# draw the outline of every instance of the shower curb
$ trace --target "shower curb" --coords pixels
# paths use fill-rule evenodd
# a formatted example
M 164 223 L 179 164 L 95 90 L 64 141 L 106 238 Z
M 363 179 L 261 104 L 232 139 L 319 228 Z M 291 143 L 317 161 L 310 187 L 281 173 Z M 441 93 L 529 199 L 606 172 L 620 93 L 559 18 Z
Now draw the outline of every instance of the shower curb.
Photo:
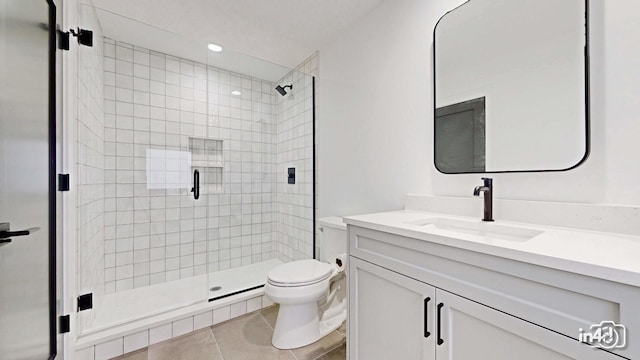
M 215 301 L 197 304 L 129 324 L 118 326 L 78 338 L 75 345 L 75 352 L 70 360 L 105 360 L 131 352 L 173 338 L 187 334 L 200 329 L 215 325 L 270 306 L 274 304 L 264 294 L 264 289 L 260 288 Z

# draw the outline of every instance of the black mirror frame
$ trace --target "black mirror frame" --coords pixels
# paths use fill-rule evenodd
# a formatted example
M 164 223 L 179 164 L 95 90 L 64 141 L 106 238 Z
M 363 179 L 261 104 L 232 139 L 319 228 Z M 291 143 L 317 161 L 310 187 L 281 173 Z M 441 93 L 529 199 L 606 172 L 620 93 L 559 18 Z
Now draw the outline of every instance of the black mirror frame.
M 444 18 L 452 12 L 474 0 L 468 0 L 462 4 L 447 12 L 439 19 L 434 27 L 432 38 L 433 38 L 432 46 L 433 48 L 432 52 L 433 104 L 433 166 L 442 174 L 447 175 L 470 174 L 516 173 L 562 172 L 572 170 L 585 163 L 589 157 L 591 152 L 591 142 L 590 135 L 591 131 L 590 96 L 590 21 L 589 0 L 584 0 L 585 4 L 585 45 L 584 49 L 585 79 L 585 153 L 581 160 L 574 165 L 570 167 L 562 169 L 536 170 L 503 170 L 505 171 L 465 172 L 447 173 L 440 170 L 437 165 L 435 153 L 436 149 L 435 116 L 436 118 L 436 35 L 437 27 Z

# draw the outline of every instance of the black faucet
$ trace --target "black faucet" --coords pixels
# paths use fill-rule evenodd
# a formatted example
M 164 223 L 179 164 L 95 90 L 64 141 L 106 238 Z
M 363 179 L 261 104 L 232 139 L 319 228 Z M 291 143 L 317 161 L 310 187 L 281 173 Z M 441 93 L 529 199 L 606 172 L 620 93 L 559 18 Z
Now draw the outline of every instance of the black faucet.
M 484 216 L 482 220 L 489 222 L 493 222 L 492 209 L 492 195 L 493 191 L 492 180 L 491 178 L 481 178 L 484 182 L 484 186 L 477 186 L 474 188 L 473 195 L 478 197 L 482 191 L 483 194 L 484 202 Z

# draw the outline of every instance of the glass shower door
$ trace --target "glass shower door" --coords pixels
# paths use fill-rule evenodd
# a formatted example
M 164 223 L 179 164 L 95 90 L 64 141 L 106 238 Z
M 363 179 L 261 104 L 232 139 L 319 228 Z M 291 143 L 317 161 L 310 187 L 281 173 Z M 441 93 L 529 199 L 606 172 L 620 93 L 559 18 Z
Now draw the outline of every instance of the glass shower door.
M 80 27 L 93 30 L 94 47 L 77 47 L 79 59 L 78 81 L 86 96 L 79 96 L 77 122 L 79 126 L 77 168 L 79 262 L 78 266 L 79 294 L 93 294 L 93 309 L 78 313 L 81 336 L 96 333 L 117 325 L 128 324 L 206 301 L 207 248 L 206 227 L 208 192 L 217 190 L 206 181 L 216 173 L 209 171 L 203 156 L 206 147 L 219 145 L 205 142 L 206 122 L 206 47 L 164 30 L 88 5 L 80 5 Z
M 49 6 L 45 0 L 14 1 L 0 0 L 0 344 L 0 358 L 8 360 L 45 359 L 50 355 L 49 252 L 49 216 L 49 46 Z
M 260 292 L 248 293 L 264 286 L 270 270 L 285 262 L 313 258 L 313 107 L 312 76 L 304 72 L 304 65 L 296 70 L 225 50 L 221 52 L 209 51 L 207 62 L 207 75 L 208 115 L 205 154 L 210 170 L 218 171 L 216 177 L 207 179 L 209 186 L 215 186 L 215 191 L 209 191 L 207 225 L 208 245 L 209 301 L 218 301 L 234 295 L 254 296 Z M 286 85 L 287 91 L 283 94 L 275 89 Z
M 80 5 L 80 28 L 93 30 L 94 47 L 77 47 L 79 55 L 78 85 L 83 95 L 78 98 L 77 180 L 78 205 L 78 295 L 93 293 L 93 309 L 78 313 L 80 336 L 91 336 L 115 326 L 128 324 L 262 287 L 270 269 L 284 262 L 313 257 L 312 115 L 311 75 L 226 50 L 216 53 L 208 50 L 207 44 L 192 41 L 181 36 L 89 5 Z M 292 85 L 287 96 L 281 96 L 275 89 L 279 85 Z M 295 185 L 288 182 L 289 167 L 297 170 Z M 261 296 L 258 291 L 240 296 Z

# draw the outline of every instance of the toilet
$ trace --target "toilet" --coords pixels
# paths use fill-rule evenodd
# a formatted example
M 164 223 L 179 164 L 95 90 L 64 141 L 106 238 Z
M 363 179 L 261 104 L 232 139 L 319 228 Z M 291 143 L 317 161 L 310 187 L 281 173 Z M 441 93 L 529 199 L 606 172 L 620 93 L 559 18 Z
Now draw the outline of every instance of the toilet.
M 347 245 L 346 226 L 340 217 L 329 217 L 317 220 L 319 231 L 319 260 L 313 259 L 295 261 L 280 265 L 270 271 L 265 288 L 265 295 L 280 305 L 272 340 L 273 346 L 280 349 L 293 349 L 313 343 L 338 328 L 346 320 L 347 304 L 346 277 L 344 272 L 346 265 L 346 251 Z

